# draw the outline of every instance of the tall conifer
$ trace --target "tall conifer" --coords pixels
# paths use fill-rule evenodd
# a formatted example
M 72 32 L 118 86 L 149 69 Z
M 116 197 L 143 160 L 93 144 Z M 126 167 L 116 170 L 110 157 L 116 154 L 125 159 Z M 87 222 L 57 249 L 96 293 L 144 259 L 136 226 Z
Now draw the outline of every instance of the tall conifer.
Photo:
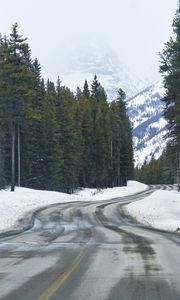
M 174 36 L 170 40 L 170 41 L 166 43 L 166 47 L 162 54 L 160 55 L 161 59 L 161 63 L 160 70 L 164 77 L 164 85 L 166 90 L 166 94 L 164 100 L 165 104 L 165 108 L 164 115 L 167 120 L 169 124 L 169 129 L 170 133 L 169 135 L 171 138 L 170 142 L 173 150 L 174 150 L 174 160 L 176 160 L 177 170 L 174 170 L 175 174 L 178 170 L 178 187 L 180 191 L 180 1 L 178 1 L 178 8 L 173 22 L 173 26 Z

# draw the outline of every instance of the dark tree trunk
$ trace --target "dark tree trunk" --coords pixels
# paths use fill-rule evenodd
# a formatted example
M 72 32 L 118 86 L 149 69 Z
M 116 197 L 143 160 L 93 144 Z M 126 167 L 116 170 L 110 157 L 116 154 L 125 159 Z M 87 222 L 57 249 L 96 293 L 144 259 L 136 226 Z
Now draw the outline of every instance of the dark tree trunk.
M 18 133 L 18 150 L 17 148 L 18 154 L 18 185 L 20 188 L 21 178 L 21 163 L 20 158 L 21 160 L 20 144 L 20 126 L 18 122 L 17 135 Z
M 11 164 L 11 191 L 13 192 L 15 188 L 15 125 L 13 122 L 12 127 L 12 149 Z

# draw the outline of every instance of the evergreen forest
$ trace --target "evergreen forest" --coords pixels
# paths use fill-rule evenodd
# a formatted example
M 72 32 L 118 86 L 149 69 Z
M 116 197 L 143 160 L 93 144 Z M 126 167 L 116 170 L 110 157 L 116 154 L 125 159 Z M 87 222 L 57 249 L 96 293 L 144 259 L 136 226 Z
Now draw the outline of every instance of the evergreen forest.
M 56 83 L 49 80 L 45 82 L 41 75 L 41 67 L 37 59 L 32 59 L 31 52 L 27 39 L 18 34 L 18 24 L 14 23 L 10 36 L 0 36 L 0 189 L 10 185 L 13 192 L 16 185 L 40 189 L 52 190 L 71 193 L 78 187 L 92 187 L 101 188 L 126 185 L 128 179 L 133 175 L 133 152 L 131 128 L 125 105 L 125 93 L 120 88 L 116 99 L 110 103 L 107 100 L 106 92 L 95 75 L 91 85 L 85 80 L 83 89 L 77 88 L 77 92 L 73 93 L 69 88 L 62 85 L 59 76 Z

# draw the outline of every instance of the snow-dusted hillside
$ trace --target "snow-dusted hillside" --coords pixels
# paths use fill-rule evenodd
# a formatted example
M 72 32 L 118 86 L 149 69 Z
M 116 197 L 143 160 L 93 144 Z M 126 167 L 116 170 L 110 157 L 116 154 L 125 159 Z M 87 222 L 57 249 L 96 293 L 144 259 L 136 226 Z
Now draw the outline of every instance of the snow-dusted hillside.
M 135 161 L 136 165 L 142 165 L 144 161 L 149 161 L 152 156 L 158 159 L 162 152 L 165 147 L 166 143 L 164 136 L 167 132 L 167 123 L 163 116 L 162 117 L 164 106 L 161 100 L 164 95 L 164 88 L 162 82 L 158 82 L 144 90 L 138 94 L 134 97 L 128 100 L 128 110 L 133 129 L 133 134 L 135 154 Z
M 147 81 L 138 80 L 136 76 L 135 76 L 120 62 L 116 52 L 107 45 L 101 42 L 97 43 L 93 43 L 87 48 L 86 46 L 75 49 L 70 53 L 68 53 L 68 59 L 64 59 L 64 66 L 61 75 L 62 84 L 67 86 L 75 92 L 78 85 L 81 89 L 83 87 L 85 79 L 87 80 L 90 88 L 91 88 L 91 84 L 95 74 L 102 85 L 105 89 L 109 100 L 116 99 L 118 89 L 121 88 L 126 92 L 128 98 L 136 94 L 148 85 Z

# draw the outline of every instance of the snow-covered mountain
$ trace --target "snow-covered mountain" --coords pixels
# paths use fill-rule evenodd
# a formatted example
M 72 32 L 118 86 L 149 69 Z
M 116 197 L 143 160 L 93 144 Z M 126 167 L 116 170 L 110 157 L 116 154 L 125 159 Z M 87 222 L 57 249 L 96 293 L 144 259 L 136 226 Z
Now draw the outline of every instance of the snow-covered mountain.
M 116 99 L 117 92 L 120 87 L 125 91 L 128 98 L 136 94 L 148 85 L 147 81 L 139 80 L 129 71 L 127 67 L 120 63 L 119 59 L 115 51 L 108 46 L 102 42 L 97 43 L 93 43 L 87 47 L 85 46 L 75 49 L 72 52 L 68 53 L 67 57 L 64 61 L 63 72 L 62 70 L 61 76 L 62 84 L 68 86 L 72 91 L 76 91 L 77 86 L 81 88 L 83 87 L 85 79 L 87 80 L 90 88 L 91 88 L 91 84 L 95 74 L 102 85 L 105 89 L 109 100 Z
M 133 135 L 135 154 L 135 164 L 138 166 L 142 165 L 145 161 L 149 161 L 152 156 L 158 159 L 162 152 L 165 147 L 166 143 L 164 136 L 167 132 L 167 123 L 162 114 L 163 114 L 164 105 L 161 99 L 163 98 L 165 91 L 162 82 L 158 82 L 142 91 L 142 92 L 131 98 L 127 102 L 128 112 L 132 124 L 133 130 Z
M 149 161 L 152 156 L 158 159 L 164 148 L 166 143 L 163 137 L 167 130 L 166 122 L 162 116 L 163 106 L 162 100 L 164 93 L 163 83 L 159 82 L 150 86 L 148 81 L 138 80 L 127 67 L 120 62 L 116 52 L 103 42 L 93 43 L 90 45 L 74 49 L 67 53 L 67 57 L 63 61 L 64 66 L 61 75 L 62 85 L 67 85 L 71 90 L 75 92 L 77 87 L 83 88 L 85 79 L 87 80 L 90 88 L 95 74 L 102 85 L 105 89 L 109 100 L 116 99 L 118 89 L 121 88 L 126 92 L 128 111 L 133 129 L 135 156 L 135 164 L 139 166 L 143 164 L 144 161 Z

